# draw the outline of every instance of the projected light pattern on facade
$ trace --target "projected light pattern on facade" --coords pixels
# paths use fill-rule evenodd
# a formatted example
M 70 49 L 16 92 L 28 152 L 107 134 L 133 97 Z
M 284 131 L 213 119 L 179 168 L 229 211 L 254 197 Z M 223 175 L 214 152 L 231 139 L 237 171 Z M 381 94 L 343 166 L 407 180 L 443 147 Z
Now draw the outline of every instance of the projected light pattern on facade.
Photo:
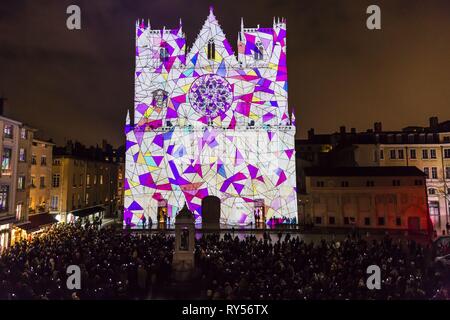
M 234 52 L 211 9 L 210 13 L 197 38 L 188 52 L 181 23 L 174 29 L 152 30 L 149 22 L 139 21 L 136 26 L 136 57 L 134 122 L 128 114 L 125 130 L 127 136 L 124 225 L 139 225 L 143 215 L 154 222 L 173 218 L 186 202 L 189 209 L 194 212 L 197 222 L 201 222 L 201 200 L 210 194 L 221 199 L 221 222 L 229 224 L 248 224 L 254 221 L 256 211 L 267 221 L 272 217 L 294 219 L 297 215 L 294 138 L 295 134 L 295 118 L 288 115 L 286 49 L 286 20 L 274 20 L 272 28 L 244 28 L 243 22 L 238 37 L 238 57 Z

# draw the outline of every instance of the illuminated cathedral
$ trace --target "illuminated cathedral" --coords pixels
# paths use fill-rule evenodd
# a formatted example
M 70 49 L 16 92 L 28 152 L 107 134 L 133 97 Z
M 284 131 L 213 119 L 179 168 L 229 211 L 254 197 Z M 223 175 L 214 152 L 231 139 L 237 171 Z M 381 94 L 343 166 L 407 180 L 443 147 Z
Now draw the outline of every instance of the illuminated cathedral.
M 243 21 L 238 35 L 237 55 L 225 36 L 211 8 L 208 16 L 194 43 L 188 49 L 181 22 L 174 28 L 152 29 L 149 22 L 139 20 L 136 25 L 136 53 L 134 119 L 128 115 L 125 127 L 126 139 L 126 160 L 124 225 L 138 226 L 143 220 L 157 222 L 172 220 L 185 203 L 195 216 L 196 222 L 202 223 L 202 199 L 208 196 L 214 196 L 220 199 L 220 223 L 232 225 L 248 225 L 258 219 L 266 222 L 273 218 L 292 222 L 297 216 L 297 206 L 295 160 L 295 117 L 288 110 L 288 91 L 286 55 L 286 19 L 274 19 L 271 27 L 245 28 Z

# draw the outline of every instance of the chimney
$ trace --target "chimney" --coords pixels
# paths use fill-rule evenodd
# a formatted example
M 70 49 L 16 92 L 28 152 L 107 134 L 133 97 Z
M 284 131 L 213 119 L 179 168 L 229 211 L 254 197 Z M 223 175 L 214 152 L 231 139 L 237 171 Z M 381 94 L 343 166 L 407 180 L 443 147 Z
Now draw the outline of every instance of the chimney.
M 438 118 L 437 116 L 434 116 L 429 118 L 429 123 L 430 129 L 435 129 L 437 128 L 439 123 Z
M 346 127 L 345 126 L 341 126 L 340 128 L 340 132 L 341 134 L 345 134 L 346 132 Z
M 311 140 L 314 136 L 315 135 L 314 128 L 310 128 L 308 131 L 308 140 Z
M 374 132 L 378 133 L 382 132 L 382 123 L 380 122 L 375 122 L 374 125 Z

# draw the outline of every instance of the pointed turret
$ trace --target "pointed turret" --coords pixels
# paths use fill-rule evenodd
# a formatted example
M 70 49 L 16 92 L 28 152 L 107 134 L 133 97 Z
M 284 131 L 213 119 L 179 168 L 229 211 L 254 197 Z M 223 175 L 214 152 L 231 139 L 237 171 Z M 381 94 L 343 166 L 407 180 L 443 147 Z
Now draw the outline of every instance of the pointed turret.
M 180 17 L 179 22 L 179 27 L 177 35 L 180 37 L 183 37 L 182 26 L 182 20 Z
M 129 109 L 127 109 L 126 121 L 126 125 L 130 125 L 130 120 L 131 122 L 130 117 Z

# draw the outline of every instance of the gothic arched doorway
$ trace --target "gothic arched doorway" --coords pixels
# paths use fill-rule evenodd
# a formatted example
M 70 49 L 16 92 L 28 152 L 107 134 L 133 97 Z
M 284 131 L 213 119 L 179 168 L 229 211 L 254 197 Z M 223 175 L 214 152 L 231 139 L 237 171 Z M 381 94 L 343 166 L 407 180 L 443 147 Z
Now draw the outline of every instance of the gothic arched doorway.
M 202 228 L 220 229 L 220 222 L 221 202 L 219 197 L 213 196 L 207 196 L 202 199 Z

